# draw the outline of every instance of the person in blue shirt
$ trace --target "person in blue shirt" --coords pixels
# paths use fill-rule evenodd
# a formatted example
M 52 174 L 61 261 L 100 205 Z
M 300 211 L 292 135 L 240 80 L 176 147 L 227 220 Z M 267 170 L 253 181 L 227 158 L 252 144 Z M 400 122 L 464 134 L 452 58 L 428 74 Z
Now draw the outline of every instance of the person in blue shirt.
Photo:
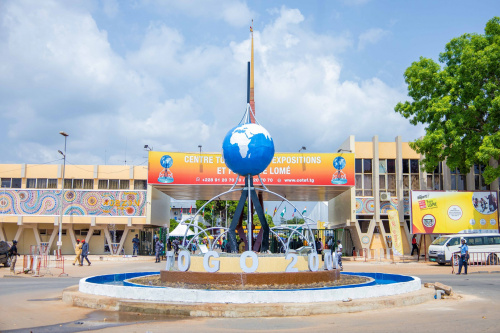
M 138 237 L 138 234 L 136 234 L 132 241 L 133 245 L 133 255 L 131 256 L 137 256 L 138 254 L 140 241 Z
M 461 274 L 462 266 L 464 266 L 464 273 L 466 276 L 467 272 L 467 268 L 469 256 L 468 250 L 468 246 L 466 243 L 465 237 L 464 239 L 462 236 L 461 240 L 460 253 L 459 265 L 459 269 L 457 275 L 459 275 Z

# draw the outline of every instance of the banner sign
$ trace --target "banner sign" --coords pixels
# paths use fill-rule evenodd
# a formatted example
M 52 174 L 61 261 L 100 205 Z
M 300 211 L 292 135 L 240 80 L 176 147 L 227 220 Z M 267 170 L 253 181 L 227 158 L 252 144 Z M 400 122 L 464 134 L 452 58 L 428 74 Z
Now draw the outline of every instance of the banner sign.
M 276 153 L 271 163 L 260 175 L 265 185 L 306 185 L 335 186 L 339 185 L 350 186 L 355 186 L 354 167 L 354 154 L 350 153 L 335 154 L 319 153 Z M 181 153 L 149 151 L 148 184 L 157 185 L 167 184 L 180 185 L 233 185 L 238 177 L 227 168 L 221 154 L 213 153 Z M 254 184 L 260 184 L 259 178 L 254 175 Z M 244 184 L 244 178 L 240 177 L 239 184 Z
M 390 210 L 392 211 L 388 211 L 388 215 L 392 242 L 392 247 L 394 254 L 395 255 L 399 255 L 399 256 L 403 255 L 403 245 L 401 235 L 401 231 L 399 217 L 398 212 L 395 210 Z
M 469 192 L 422 191 L 412 191 L 411 200 L 412 233 L 428 234 L 455 233 L 474 230 L 498 231 L 498 196 L 496 192 L 489 191 Z

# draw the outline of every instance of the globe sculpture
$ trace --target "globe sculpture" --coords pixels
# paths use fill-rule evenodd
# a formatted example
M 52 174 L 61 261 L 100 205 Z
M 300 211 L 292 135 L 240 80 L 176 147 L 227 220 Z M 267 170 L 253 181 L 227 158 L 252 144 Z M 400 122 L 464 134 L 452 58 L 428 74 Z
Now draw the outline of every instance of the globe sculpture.
M 230 130 L 224 138 L 222 147 L 223 151 L 223 157 L 228 168 L 237 174 L 243 176 L 252 175 L 257 175 L 264 171 L 272 160 L 275 152 L 273 139 L 264 127 L 251 123 L 239 125 Z
M 173 164 L 173 160 L 171 156 L 169 155 L 164 155 L 160 160 L 160 165 L 164 168 L 160 173 L 158 179 L 159 182 L 166 183 L 172 183 L 174 180 L 173 175 L 169 168 L 171 168 Z

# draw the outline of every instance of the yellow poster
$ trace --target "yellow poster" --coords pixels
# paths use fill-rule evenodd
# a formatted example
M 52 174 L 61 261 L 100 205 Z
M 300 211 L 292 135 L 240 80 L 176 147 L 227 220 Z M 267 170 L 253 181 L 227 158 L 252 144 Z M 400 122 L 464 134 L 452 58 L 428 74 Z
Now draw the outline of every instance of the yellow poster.
M 498 200 L 497 193 L 493 191 L 461 192 L 431 191 L 412 191 L 411 198 L 412 233 L 431 234 L 459 233 L 474 230 L 498 231 Z
M 394 210 L 390 210 L 392 211 L 388 211 L 388 216 L 389 220 L 390 230 L 394 255 L 403 255 L 403 246 L 401 234 L 401 230 L 400 225 L 398 212 Z

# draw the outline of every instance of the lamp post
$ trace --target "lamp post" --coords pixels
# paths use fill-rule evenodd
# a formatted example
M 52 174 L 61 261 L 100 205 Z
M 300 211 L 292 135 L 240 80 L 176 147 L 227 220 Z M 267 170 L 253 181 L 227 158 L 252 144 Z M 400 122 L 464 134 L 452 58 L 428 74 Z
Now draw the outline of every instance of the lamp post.
M 299 149 L 299 154 L 302 150 L 306 150 L 306 148 L 307 147 L 303 146 Z
M 148 151 L 152 151 L 153 149 L 153 147 L 151 147 L 148 145 L 144 145 L 144 149 Z
M 58 133 L 65 137 L 64 138 L 65 142 L 64 147 L 64 153 L 59 150 L 57 151 L 63 156 L 62 185 L 61 189 L 60 210 L 59 226 L 58 235 L 58 240 L 57 244 L 58 248 L 58 252 L 61 249 L 62 245 L 62 238 L 61 240 L 62 232 L 62 228 L 63 210 L 63 206 L 65 179 L 65 171 L 66 149 L 66 143 L 68 135 L 68 134 L 63 131 L 62 131 Z

